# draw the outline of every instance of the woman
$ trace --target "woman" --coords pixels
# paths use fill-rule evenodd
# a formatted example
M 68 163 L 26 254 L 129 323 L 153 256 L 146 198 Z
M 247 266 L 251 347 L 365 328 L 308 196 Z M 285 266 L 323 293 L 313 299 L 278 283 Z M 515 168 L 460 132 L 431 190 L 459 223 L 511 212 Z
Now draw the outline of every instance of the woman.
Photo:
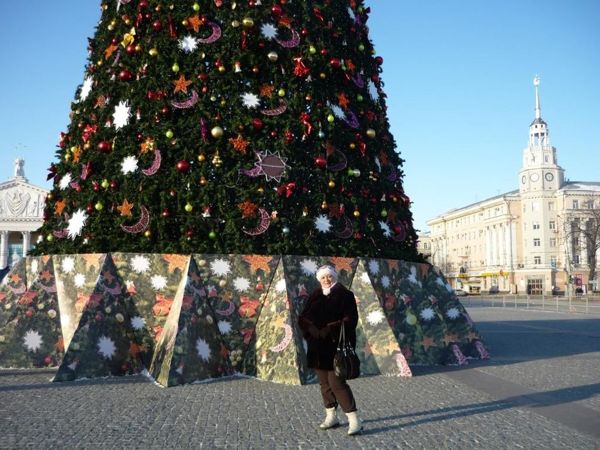
M 344 328 L 346 338 L 355 348 L 356 342 L 356 334 L 355 330 L 358 320 L 356 301 L 353 293 L 337 282 L 338 276 L 333 266 L 325 265 L 317 270 L 316 276 L 321 286 L 311 294 L 299 319 L 299 326 L 308 344 L 307 359 L 309 368 L 315 369 L 321 388 L 321 393 L 326 410 L 326 418 L 319 426 L 323 430 L 338 427 L 337 406 L 339 405 L 348 418 L 349 424 L 348 436 L 360 433 L 363 427 L 358 415 L 355 400 L 351 390 L 345 379 L 337 377 L 333 369 L 333 361 L 336 351 L 342 324 Z

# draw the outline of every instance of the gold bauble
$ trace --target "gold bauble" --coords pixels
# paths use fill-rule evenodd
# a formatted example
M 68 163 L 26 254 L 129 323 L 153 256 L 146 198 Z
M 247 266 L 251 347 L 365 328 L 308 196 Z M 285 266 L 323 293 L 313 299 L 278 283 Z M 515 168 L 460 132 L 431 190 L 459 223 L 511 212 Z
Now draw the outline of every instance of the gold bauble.
M 205 177 L 201 177 L 199 181 L 199 183 L 201 186 L 205 186 L 207 183 L 207 181 Z
M 204 153 L 200 153 L 202 154 L 199 154 L 197 158 L 199 162 L 204 162 L 206 159 L 206 157 Z
M 325 209 L 324 210 L 328 208 L 328 205 L 326 201 L 323 201 L 321 205 L 321 209 Z
M 354 150 L 356 148 L 356 144 L 354 143 L 350 143 L 349 146 L 350 149 Z
M 353 215 L 353 216 L 358 218 L 359 216 L 360 218 L 360 211 L 358 210 L 354 210 Z
M 331 179 L 328 183 L 328 187 L 330 188 L 334 188 L 335 186 L 335 182 L 332 180 Z
M 219 126 L 216 126 L 211 129 L 211 134 L 213 138 L 218 139 L 222 137 L 224 133 L 224 132 L 223 128 Z
M 263 187 L 259 187 L 258 189 L 257 187 L 257 192 L 261 194 L 265 193 L 264 192 L 264 188 Z
M 233 20 L 231 24 L 233 28 L 236 28 L 240 26 L 240 22 L 237 20 Z
M 148 53 L 149 53 L 150 56 L 154 57 L 158 55 L 159 53 L 157 48 L 151 48 Z
M 185 20 L 182 20 L 182 25 L 185 27 L 187 27 L 189 23 L 187 19 L 183 19 Z
M 366 134 L 368 137 L 372 139 L 376 137 L 376 131 L 374 129 L 370 128 L 368 130 L 367 128 Z
M 225 66 L 221 65 L 218 68 L 219 73 L 224 73 L 226 70 Z
M 242 20 L 242 25 L 246 28 L 250 28 L 254 26 L 254 20 L 251 18 L 247 17 Z
M 326 78 L 326 74 L 324 73 L 320 73 L 319 76 L 321 79 L 325 79 Z
M 144 235 L 146 238 L 150 238 L 152 236 L 152 232 L 150 230 L 146 230 L 144 233 Z
M 269 52 L 267 56 L 270 61 L 275 62 L 278 60 L 278 54 L 276 52 L 272 51 L 270 52 Z

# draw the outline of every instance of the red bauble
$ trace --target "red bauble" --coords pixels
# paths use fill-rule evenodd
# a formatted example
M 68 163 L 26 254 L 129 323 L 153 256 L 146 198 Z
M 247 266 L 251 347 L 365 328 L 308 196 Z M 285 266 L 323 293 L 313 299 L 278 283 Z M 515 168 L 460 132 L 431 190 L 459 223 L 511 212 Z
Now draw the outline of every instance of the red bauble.
M 315 158 L 315 164 L 320 168 L 325 168 L 327 164 L 326 158 L 322 156 L 319 156 Z
M 375 59 L 375 60 L 378 65 L 382 65 L 383 63 L 383 58 L 381 56 L 377 56 Z
M 194 231 L 191 229 L 186 230 L 186 234 L 185 232 L 187 238 L 192 238 L 194 235 Z
M 190 168 L 190 164 L 189 162 L 185 160 L 180 160 L 182 161 L 178 161 L 176 165 L 177 170 L 182 173 L 187 172 Z
M 98 321 L 102 321 L 103 319 L 103 317 L 101 313 L 97 313 L 95 316 L 95 320 Z
M 282 7 L 279 5 L 274 5 L 273 7 L 272 5 L 271 11 L 274 16 L 280 16 L 282 12 Z
M 25 316 L 29 318 L 31 318 L 32 317 L 34 313 L 32 309 L 27 309 L 25 312 Z
M 118 181 L 114 180 L 111 180 L 110 185 L 110 189 L 115 190 L 117 190 L 119 188 L 119 184 Z
M 254 118 L 252 121 L 252 125 L 255 130 L 258 131 L 262 129 L 264 124 L 262 120 L 259 118 Z
M 138 2 L 138 6 L 141 10 L 143 8 L 147 8 L 148 6 L 148 1 L 146 0 L 140 0 L 139 4 Z
M 170 110 L 167 106 L 163 106 L 165 107 L 162 107 L 160 111 L 163 115 L 167 115 L 170 111 Z
M 94 192 L 99 192 L 100 188 L 100 186 L 98 182 L 97 181 L 93 181 L 92 184 L 92 188 Z
M 171 189 L 169 190 L 169 194 L 171 197 L 175 197 L 177 195 L 177 191 L 175 189 Z
M 161 216 L 164 218 L 166 218 L 170 217 L 171 214 L 169 209 L 167 208 L 166 208 L 161 212 Z
M 86 210 L 88 214 L 92 214 L 94 211 L 94 206 L 90 203 L 86 206 Z
M 119 73 L 119 77 L 121 81 L 130 81 L 133 77 L 132 73 L 128 70 L 124 69 Z
M 157 20 L 152 23 L 152 28 L 156 31 L 160 31 L 162 28 L 162 24 L 160 20 Z
M 112 145 L 110 141 L 100 141 L 97 145 L 97 149 L 101 152 L 107 153 L 111 151 L 112 149 Z
M 341 67 L 341 60 L 338 58 L 331 58 L 330 60 L 330 64 L 333 68 L 337 68 L 336 69 Z
M 126 49 L 125 49 L 128 54 L 134 54 L 136 50 L 135 45 L 130 45 L 132 44 L 128 45 L 127 45 Z
M 50 365 L 52 363 L 52 359 L 51 356 L 46 356 L 44 359 L 44 364 L 46 365 Z

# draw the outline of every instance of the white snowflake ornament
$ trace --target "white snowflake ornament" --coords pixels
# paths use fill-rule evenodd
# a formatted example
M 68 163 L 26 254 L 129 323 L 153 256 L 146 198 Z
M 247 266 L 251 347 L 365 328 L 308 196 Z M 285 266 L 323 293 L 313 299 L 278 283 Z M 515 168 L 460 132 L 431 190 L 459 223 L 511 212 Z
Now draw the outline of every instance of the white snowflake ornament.
M 89 95 L 92 89 L 93 83 L 93 79 L 91 76 L 87 76 L 84 80 L 80 93 L 79 98 L 82 101 L 86 100 L 86 99 Z
M 231 271 L 231 266 L 230 264 L 227 260 L 220 258 L 216 260 L 211 262 L 210 266 L 213 273 L 218 276 L 224 276 L 230 273 Z
M 159 290 L 164 289 L 167 285 L 167 280 L 164 276 L 160 275 L 154 275 L 151 279 L 151 283 L 154 289 L 158 291 Z
M 211 355 L 211 351 L 209 346 L 207 342 L 201 338 L 198 338 L 196 342 L 196 348 L 199 358 L 207 363 L 210 359 Z
M 432 320 L 435 316 L 435 314 L 432 308 L 426 308 L 421 311 L 420 316 L 423 320 L 428 321 Z
M 139 316 L 135 316 L 131 318 L 131 324 L 132 328 L 136 330 L 143 330 L 146 324 L 146 320 L 143 317 Z
M 458 308 L 454 307 L 452 308 L 451 308 L 446 312 L 446 316 L 450 319 L 453 320 L 457 319 L 460 315 Z
M 231 323 L 227 321 L 221 320 L 223 321 L 219 321 L 217 325 L 219 330 L 222 335 L 230 333 L 232 328 Z
M 379 221 L 379 224 L 384 236 L 386 237 L 390 237 L 391 235 L 391 230 L 389 226 L 386 222 L 382 221 Z
M 113 125 L 117 130 L 127 125 L 129 121 L 131 114 L 131 109 L 126 101 L 120 101 L 118 105 L 115 108 L 113 115 Z
M 77 273 L 74 277 L 74 283 L 76 287 L 80 288 L 84 286 L 85 284 L 85 275 L 81 273 Z
M 183 37 L 179 42 L 179 45 L 180 49 L 187 53 L 191 53 L 195 51 L 198 47 L 198 43 L 197 39 L 190 35 Z
M 245 107 L 252 109 L 252 108 L 256 108 L 258 107 L 260 103 L 260 99 L 259 98 L 256 94 L 250 93 L 245 93 L 241 95 L 242 101 Z
M 250 286 L 250 284 L 249 280 L 243 277 L 238 277 L 234 279 L 233 284 L 236 291 L 240 292 L 244 292 L 248 290 Z
M 317 216 L 314 221 L 314 225 L 315 227 L 319 232 L 326 233 L 330 231 L 332 226 L 329 217 L 326 215 L 322 214 L 322 215 Z
M 68 238 L 74 239 L 81 234 L 82 228 L 83 228 L 88 217 L 86 211 L 82 209 L 78 209 L 69 220 L 67 228 Z
M 148 271 L 150 266 L 150 262 L 148 258 L 146 256 L 138 255 L 137 255 L 132 258 L 130 262 L 131 266 L 136 273 L 144 273 Z
M 97 345 L 98 349 L 98 353 L 105 359 L 112 359 L 116 351 L 116 347 L 113 340 L 106 336 L 102 336 L 98 341 Z
M 304 274 L 308 276 L 311 276 L 316 274 L 318 267 L 316 263 L 312 260 L 308 259 L 304 259 L 301 263 L 301 268 Z
M 371 325 L 373 326 L 378 324 L 382 322 L 385 318 L 385 316 L 382 311 L 378 310 L 370 312 L 367 316 L 367 322 Z
M 277 35 L 277 30 L 275 26 L 271 23 L 264 23 L 261 28 L 261 32 L 264 38 L 269 39 L 274 39 Z
M 138 159 L 134 156 L 127 156 L 122 160 L 121 167 L 121 172 L 125 175 L 129 173 L 133 173 L 137 171 L 138 167 Z
M 43 340 L 41 335 L 37 331 L 33 330 L 28 330 L 24 336 L 23 343 L 27 350 L 33 352 L 37 352 L 40 348 L 42 344 Z
M 61 177 L 59 184 L 60 189 L 64 189 L 63 190 L 68 188 L 72 180 L 72 176 L 71 173 L 67 173 Z

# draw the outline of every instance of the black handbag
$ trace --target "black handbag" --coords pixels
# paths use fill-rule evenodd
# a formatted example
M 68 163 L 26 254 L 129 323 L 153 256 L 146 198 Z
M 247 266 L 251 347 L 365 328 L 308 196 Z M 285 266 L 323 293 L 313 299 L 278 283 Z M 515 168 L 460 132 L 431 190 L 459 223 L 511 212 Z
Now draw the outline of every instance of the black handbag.
M 342 323 L 336 353 L 334 357 L 333 364 L 335 375 L 341 378 L 348 380 L 358 378 L 360 375 L 360 361 L 349 341 L 346 340 L 345 335 L 345 327 Z

